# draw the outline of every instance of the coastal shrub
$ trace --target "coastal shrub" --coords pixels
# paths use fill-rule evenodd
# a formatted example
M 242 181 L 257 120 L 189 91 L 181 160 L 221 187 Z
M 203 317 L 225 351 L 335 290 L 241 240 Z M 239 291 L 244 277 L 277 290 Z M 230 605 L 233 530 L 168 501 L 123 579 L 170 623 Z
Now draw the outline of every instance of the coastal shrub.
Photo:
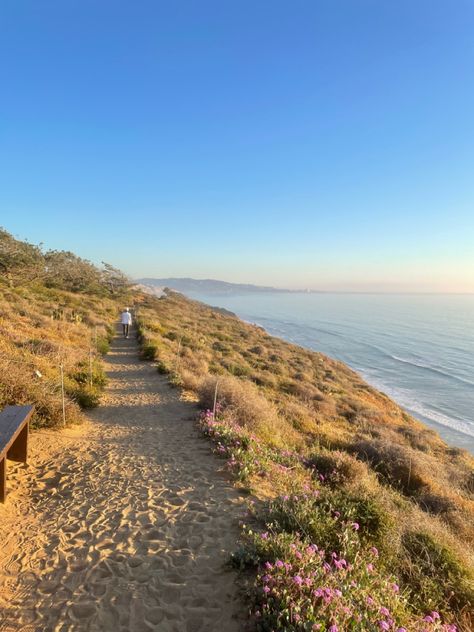
M 263 518 L 267 525 L 273 525 L 279 531 L 303 534 L 310 540 L 325 548 L 340 549 L 344 530 L 346 524 L 357 524 L 357 529 L 362 540 L 380 546 L 393 526 L 393 520 L 387 512 L 386 507 L 380 504 L 375 497 L 365 494 L 349 494 L 328 489 L 323 486 L 322 490 L 317 490 L 295 494 L 288 494 L 277 498 L 269 503 Z
M 92 372 L 87 361 L 81 362 L 69 376 L 71 378 L 79 385 L 89 385 L 92 381 L 92 386 L 102 389 L 106 386 L 107 380 L 105 373 L 101 364 L 95 360 L 92 362 Z
M 370 441 L 357 441 L 351 448 L 360 458 L 367 461 L 377 473 L 389 483 L 409 495 L 413 494 L 429 486 L 430 480 L 429 472 L 423 468 L 418 457 L 408 448 L 399 444 L 392 444 L 374 439 Z
M 444 495 L 431 492 L 426 492 L 418 495 L 416 499 L 417 503 L 427 512 L 437 515 L 447 514 L 455 510 L 455 504 L 452 499 Z
M 227 469 L 241 482 L 247 481 L 249 477 L 258 472 L 264 474 L 265 466 L 263 462 L 265 458 L 255 437 L 248 430 L 233 422 L 215 416 L 211 410 L 202 412 L 199 418 L 199 427 L 202 434 L 214 441 L 216 454 L 227 459 Z M 217 409 L 220 415 L 220 405 L 217 405 Z
M 231 346 L 227 345 L 220 341 L 217 341 L 212 344 L 212 349 L 221 353 L 225 355 L 229 354 L 231 351 Z
M 170 370 L 167 364 L 161 360 L 158 360 L 156 366 L 157 372 L 163 375 L 170 373 Z M 150 357 L 151 358 L 144 358 L 147 359 L 154 359 Z
M 285 418 L 292 426 L 296 431 L 304 433 L 310 433 L 317 434 L 317 430 L 315 426 L 315 413 L 308 409 L 308 407 L 293 398 L 288 398 L 288 401 L 285 402 L 285 406 L 279 407 L 279 414 Z
M 200 382 L 200 378 L 196 376 L 194 372 L 185 369 L 181 369 L 180 372 L 182 384 L 182 387 L 186 390 L 195 392 L 199 390 Z
M 0 409 L 7 405 L 34 405 L 35 409 L 32 420 L 32 426 L 37 428 L 42 427 L 58 427 L 63 425 L 63 410 L 59 383 L 38 376 L 32 366 L 15 360 L 0 357 Z M 78 405 L 67 396 L 65 403 L 67 423 L 76 423 L 81 420 L 81 413 Z
M 397 431 L 400 433 L 413 449 L 423 452 L 429 452 L 431 448 L 432 440 L 431 442 L 432 436 L 422 428 L 414 427 L 408 425 L 404 425 L 397 428 Z
M 179 333 L 176 331 L 171 331 L 171 330 L 163 334 L 164 338 L 165 338 L 172 341 L 177 341 L 179 338 Z
M 140 357 L 144 360 L 154 360 L 158 352 L 158 347 L 156 343 L 150 340 L 145 340 L 141 347 Z
M 344 451 L 322 449 L 318 451 L 310 453 L 307 458 L 308 464 L 314 466 L 320 475 L 322 475 L 331 487 L 354 487 L 366 482 L 369 476 L 369 472 L 366 464 Z
M 351 630 L 361 632 L 379 631 L 406 632 L 456 632 L 456 626 L 442 621 L 440 614 L 433 609 L 428 609 L 423 616 L 413 616 L 408 605 L 408 595 L 400 589 L 395 577 L 378 569 L 379 554 L 377 548 L 363 549 L 352 526 L 348 524 L 343 538 L 346 550 L 354 561 L 350 563 L 347 556 L 341 551 L 327 551 L 301 537 L 290 538 L 287 534 L 268 531 L 260 532 L 244 527 L 243 542 L 233 559 L 234 564 L 245 567 L 253 563 L 258 565 L 257 575 L 253 585 L 252 618 L 256 630 L 263 632 L 278 630 L 292 632 L 315 631 L 343 632 Z
M 232 418 L 242 425 L 254 431 L 257 430 L 272 442 L 278 438 L 278 417 L 275 409 L 267 399 L 261 395 L 256 386 L 249 382 L 245 382 L 237 378 L 228 376 L 217 379 L 210 377 L 204 379 L 199 388 L 199 396 L 201 405 L 205 408 L 212 409 L 217 386 L 217 401 L 228 418 Z
M 31 339 L 26 341 L 18 341 L 16 344 L 17 347 L 27 350 L 31 354 L 43 356 L 48 356 L 58 352 L 59 348 L 58 344 L 52 342 L 47 340 L 35 339 Z
M 97 407 L 99 405 L 100 401 L 101 390 L 98 388 L 87 384 L 79 388 L 71 389 L 68 394 L 78 403 L 81 408 L 88 409 Z
M 402 545 L 406 552 L 402 574 L 403 579 L 412 589 L 412 602 L 419 607 L 428 604 L 442 612 L 448 612 L 452 609 L 473 611 L 474 603 L 474 577 L 451 550 L 434 539 L 432 535 L 419 531 L 412 531 L 405 534 L 402 540 Z
M 100 354 L 105 355 L 110 351 L 110 342 L 108 338 L 109 337 L 105 337 L 101 336 L 97 338 L 96 347 L 97 350 Z
M 249 366 L 241 364 L 229 363 L 226 367 L 229 373 L 237 377 L 245 377 L 251 375 L 251 369 Z
M 251 373 L 250 378 L 256 385 L 269 389 L 274 389 L 276 384 L 276 380 L 274 376 L 270 374 L 262 373 Z

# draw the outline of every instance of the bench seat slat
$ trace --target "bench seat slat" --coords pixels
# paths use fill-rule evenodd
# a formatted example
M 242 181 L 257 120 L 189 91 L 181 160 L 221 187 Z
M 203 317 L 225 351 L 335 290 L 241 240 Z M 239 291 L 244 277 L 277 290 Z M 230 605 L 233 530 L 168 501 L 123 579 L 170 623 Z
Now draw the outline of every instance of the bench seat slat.
M 0 458 L 4 457 L 21 431 L 23 427 L 29 420 L 33 411 L 33 406 L 26 405 L 28 406 L 7 406 L 0 414 Z
M 26 406 L 7 406 L 0 414 L 0 503 L 5 502 L 6 494 L 6 484 L 7 458 L 13 460 L 27 463 L 28 438 L 29 422 L 35 407 L 28 405 Z

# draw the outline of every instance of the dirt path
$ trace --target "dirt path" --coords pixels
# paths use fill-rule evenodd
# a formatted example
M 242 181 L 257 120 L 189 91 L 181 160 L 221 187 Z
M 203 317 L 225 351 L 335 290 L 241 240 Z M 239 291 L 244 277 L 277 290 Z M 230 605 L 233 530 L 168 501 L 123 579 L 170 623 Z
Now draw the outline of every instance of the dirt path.
M 91 416 L 91 421 L 78 429 L 61 432 L 40 431 L 32 435 L 29 467 L 12 465 L 9 469 L 9 495 L 6 505 L 0 508 L 0 631 L 47 632 L 95 631 L 144 632 L 151 630 L 163 632 L 233 632 L 241 629 L 235 617 L 240 607 L 234 573 L 223 568 L 238 535 L 237 522 L 243 511 L 243 500 L 218 469 L 222 463 L 211 454 L 208 443 L 198 437 L 193 424 L 196 414 L 195 404 L 179 400 L 179 392 L 170 388 L 151 365 L 138 360 L 135 341 L 116 339 L 106 364 L 110 382 L 102 405 Z

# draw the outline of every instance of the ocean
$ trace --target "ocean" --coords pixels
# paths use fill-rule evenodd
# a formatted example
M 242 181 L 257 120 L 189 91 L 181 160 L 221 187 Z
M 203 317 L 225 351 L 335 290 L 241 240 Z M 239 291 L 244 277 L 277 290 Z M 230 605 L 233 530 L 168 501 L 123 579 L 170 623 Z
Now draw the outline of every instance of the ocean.
M 237 295 L 207 295 L 196 293 L 187 293 L 192 298 L 230 310 L 246 321 L 260 325 L 271 334 L 342 361 L 362 375 L 367 382 L 388 395 L 415 417 L 436 430 L 448 444 L 467 449 L 474 454 L 474 295 L 387 295 L 328 293 L 265 293 Z

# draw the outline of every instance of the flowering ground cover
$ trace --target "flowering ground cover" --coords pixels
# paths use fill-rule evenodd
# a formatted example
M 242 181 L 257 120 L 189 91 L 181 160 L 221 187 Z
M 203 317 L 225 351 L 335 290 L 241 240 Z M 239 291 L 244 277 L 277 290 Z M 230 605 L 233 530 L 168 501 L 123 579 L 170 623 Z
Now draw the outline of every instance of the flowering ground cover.
M 309 469 L 312 477 L 298 489 L 294 482 L 289 486 L 288 493 L 277 497 L 266 503 L 265 507 L 251 516 L 252 526 L 243 523 L 241 545 L 232 558 L 233 564 L 242 569 L 255 569 L 255 578 L 248 588 L 250 615 L 256 630 L 263 632 L 298 631 L 342 632 L 347 631 L 456 632 L 457 625 L 443 622 L 439 612 L 427 609 L 424 614 L 416 614 L 410 606 L 409 589 L 401 590 L 397 578 L 379 567 L 379 550 L 368 545 L 365 530 L 370 527 L 351 519 L 352 507 L 346 505 L 339 510 L 332 502 L 334 495 L 329 486 L 330 478 L 323 475 L 305 459 L 294 452 L 265 448 L 256 436 L 237 424 L 219 419 L 219 406 L 215 412 L 206 409 L 199 417 L 199 427 L 203 435 L 212 440 L 217 454 L 226 459 L 228 468 L 241 483 L 254 475 L 269 477 L 275 464 L 281 467 L 297 467 Z

